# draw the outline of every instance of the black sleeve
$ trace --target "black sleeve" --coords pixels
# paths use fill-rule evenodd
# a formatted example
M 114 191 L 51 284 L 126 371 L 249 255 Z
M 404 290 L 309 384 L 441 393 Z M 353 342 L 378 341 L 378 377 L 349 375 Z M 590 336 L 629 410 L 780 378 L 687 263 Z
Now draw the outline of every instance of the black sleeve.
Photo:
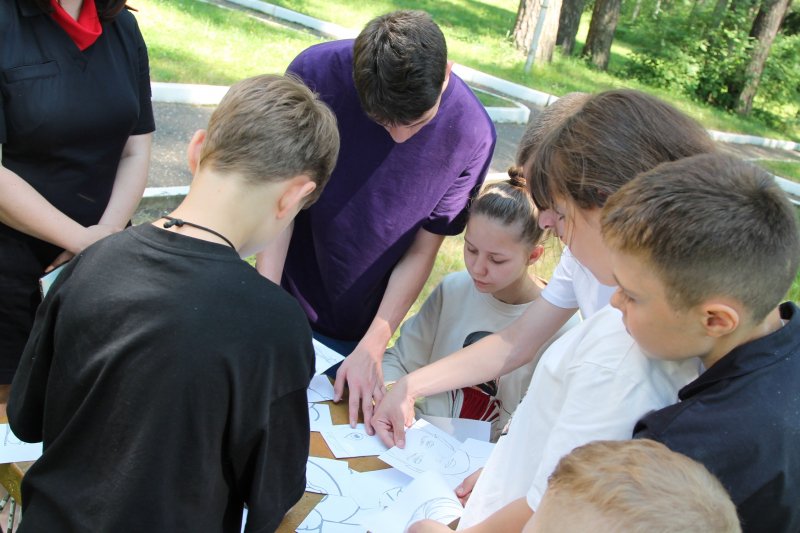
M 130 16 L 133 20 L 133 28 L 135 32 L 135 42 L 137 43 L 138 71 L 139 117 L 138 121 L 131 134 L 136 135 L 150 133 L 155 131 L 155 125 L 152 104 L 152 94 L 150 82 L 149 65 L 149 61 L 147 49 L 145 42 L 134 17 Z
M 75 265 L 67 265 L 56 281 L 37 311 L 34 323 L 11 386 L 11 391 L 7 407 L 7 414 L 10 426 L 17 437 L 26 442 L 42 442 L 44 408 L 47 385 L 54 353 L 55 329 L 61 298 L 59 288 L 69 276 Z
M 244 533 L 272 532 L 277 528 L 286 513 L 301 497 L 305 489 L 305 468 L 308 456 L 310 435 L 306 390 L 297 390 L 274 401 L 269 407 L 269 422 L 265 431 L 261 433 L 248 461 L 251 467 L 244 477 L 248 486 L 241 487 L 248 510 L 248 518 Z

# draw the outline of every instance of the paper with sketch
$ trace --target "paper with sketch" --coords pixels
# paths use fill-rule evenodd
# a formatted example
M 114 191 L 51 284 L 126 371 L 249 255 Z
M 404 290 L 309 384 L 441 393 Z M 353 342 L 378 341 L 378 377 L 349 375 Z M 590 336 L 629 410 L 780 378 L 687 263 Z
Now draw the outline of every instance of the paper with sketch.
M 9 424 L 0 424 L 0 455 L 0 464 L 16 462 L 34 461 L 41 457 L 43 448 L 41 442 L 32 444 L 23 442 L 18 439 L 11 430 Z
M 461 442 L 463 442 L 470 438 L 483 441 L 490 441 L 491 429 L 491 423 L 485 421 L 468 419 L 440 417 L 422 414 L 420 418 L 427 421 L 445 432 L 449 435 L 454 437 Z
M 369 472 L 357 473 L 352 477 L 351 490 L 351 495 L 362 509 L 384 509 L 396 501 L 406 486 L 414 479 L 394 468 L 389 468 Z
M 309 403 L 329 401 L 334 399 L 334 388 L 329 378 L 324 375 L 316 375 L 312 378 L 307 391 L 307 398 Z
M 463 444 L 436 427 L 424 420 L 419 420 L 406 431 L 406 444 L 404 449 L 394 447 L 379 456 L 381 460 L 410 476 L 416 478 L 426 472 L 431 471 L 441 474 L 448 486 L 452 489 L 459 485 L 464 478 L 486 464 L 493 445 L 470 438 Z
M 369 456 L 379 455 L 389 449 L 381 441 L 377 435 L 369 436 L 365 431 L 363 424 L 358 424 L 355 429 L 346 424 L 344 425 L 336 425 L 328 429 L 323 429 L 320 433 L 331 451 L 336 458 L 343 458 Z
M 308 408 L 310 427 L 310 431 L 314 432 L 318 432 L 325 428 L 329 428 L 333 426 L 332 418 L 330 412 L 330 405 L 319 403 L 308 403 Z
M 352 498 L 332 495 L 327 495 L 320 501 L 297 528 L 295 532 L 334 533 L 366 533 L 366 528 L 360 524 L 369 516 L 376 512 L 372 510 L 363 510 Z M 378 528 L 377 532 L 382 531 Z
M 446 525 L 460 517 L 463 512 L 463 508 L 452 490 L 437 472 L 425 472 L 418 477 L 402 491 L 398 499 L 386 509 L 378 513 L 370 515 L 364 519 L 363 524 L 368 530 L 374 533 L 403 533 L 411 524 L 424 519 L 431 519 Z
M 67 263 L 64 263 L 50 272 L 46 274 L 39 279 L 39 285 L 41 298 L 43 299 L 49 291 L 56 279 L 60 275 Z
M 314 457 L 312 456 L 308 458 L 306 469 L 306 492 L 310 492 L 322 494 L 327 494 L 339 496 L 349 496 L 351 492 L 351 480 L 354 476 L 349 469 L 347 462 L 324 458 Z
M 315 353 L 315 371 L 316 375 L 320 375 L 331 367 L 345 359 L 345 357 L 337 352 L 321 343 L 315 339 L 312 339 Z

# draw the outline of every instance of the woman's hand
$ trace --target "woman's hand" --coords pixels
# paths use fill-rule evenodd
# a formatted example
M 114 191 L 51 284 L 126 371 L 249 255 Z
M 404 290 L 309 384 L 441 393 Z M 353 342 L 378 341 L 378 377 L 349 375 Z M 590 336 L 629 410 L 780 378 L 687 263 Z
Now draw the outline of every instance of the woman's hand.
M 403 449 L 405 442 L 405 428 L 413 424 L 414 416 L 414 398 L 408 394 L 406 377 L 396 381 L 385 394 L 373 414 L 372 423 L 376 433 L 387 446 L 397 446 Z
M 95 242 L 116 232 L 121 231 L 121 228 L 102 224 L 86 227 L 73 241 L 73 245 L 71 249 L 62 251 L 55 259 L 45 270 L 46 274 L 70 260 L 76 255 Z

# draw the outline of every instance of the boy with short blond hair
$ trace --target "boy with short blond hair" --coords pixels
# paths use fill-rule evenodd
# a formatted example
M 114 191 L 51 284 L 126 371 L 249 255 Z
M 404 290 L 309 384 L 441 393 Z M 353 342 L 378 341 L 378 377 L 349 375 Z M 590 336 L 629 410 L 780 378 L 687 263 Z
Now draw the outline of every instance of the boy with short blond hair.
M 634 533 L 734 533 L 741 532 L 735 506 L 719 481 L 702 465 L 651 440 L 642 439 L 630 441 L 596 441 L 577 448 L 561 460 L 549 478 L 547 489 L 536 512 L 524 529 L 524 533 L 578 533 L 592 530 Z
M 800 315 L 794 302 L 778 305 L 795 279 L 800 259 L 800 240 L 795 209 L 771 176 L 756 167 L 728 155 L 702 155 L 662 165 L 628 183 L 609 199 L 603 215 L 603 236 L 612 253 L 613 270 L 620 287 L 611 302 L 622 311 L 627 328 L 644 352 L 659 358 L 676 361 L 699 357 L 707 370 L 679 392 L 679 403 L 646 415 L 635 428 L 635 436 L 653 439 L 704 464 L 722 482 L 737 506 L 744 531 L 800 531 Z
M 13 430 L 23 441 L 44 441 L 44 454 L 28 471 L 22 483 L 24 517 L 19 532 L 100 530 L 104 532 L 179 531 L 240 532 L 243 504 L 249 506 L 245 532 L 273 531 L 304 491 L 309 435 L 306 390 L 314 369 L 310 329 L 298 304 L 276 285 L 264 279 L 242 259 L 266 247 L 325 186 L 338 154 L 338 133 L 332 112 L 301 83 L 282 76 L 259 76 L 234 85 L 211 116 L 208 131 L 197 131 L 189 146 L 189 163 L 194 176 L 189 194 L 173 213 L 151 224 L 134 227 L 94 244 L 67 265 L 42 303 L 13 385 L 7 413 Z

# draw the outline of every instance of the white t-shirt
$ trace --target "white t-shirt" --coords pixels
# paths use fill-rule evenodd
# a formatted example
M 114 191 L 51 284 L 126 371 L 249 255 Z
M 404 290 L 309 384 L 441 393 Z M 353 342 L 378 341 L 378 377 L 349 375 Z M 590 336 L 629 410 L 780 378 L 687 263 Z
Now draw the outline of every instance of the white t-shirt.
M 415 370 L 445 357 L 462 348 L 469 334 L 480 332 L 494 333 L 505 328 L 521 315 L 530 304 L 513 305 L 499 301 L 490 294 L 479 292 L 466 270 L 447 275 L 425 301 L 419 312 L 404 323 L 398 341 L 386 351 L 383 360 L 384 380 L 394 381 Z M 497 438 L 527 389 L 538 357 L 531 362 L 500 378 L 497 397 L 502 405 L 499 418 L 492 423 L 493 441 Z M 426 397 L 417 407 L 417 413 L 447 417 L 456 417 L 461 410 L 463 395 L 446 392 Z M 555 335 L 554 339 L 579 323 L 578 317 L 574 317 Z M 539 351 L 544 353 L 549 342 Z
M 560 261 L 556 268 L 550 281 L 542 293 L 542 297 L 550 303 L 554 305 L 565 309 L 578 308 L 583 319 L 587 319 L 608 304 L 617 287 L 602 285 L 594 275 L 573 256 L 569 249 L 565 248 L 562 253 Z
M 611 306 L 607 306 L 556 340 L 542 356 L 532 378 L 528 392 L 512 418 L 508 434 L 500 438 L 469 499 L 459 525 L 459 530 L 478 523 L 517 498 L 526 497 L 531 508 L 536 511 L 547 484 L 547 480 L 560 458 L 576 447 L 595 440 L 621 440 L 630 438 L 635 424 L 645 413 L 675 403 L 678 390 L 698 376 L 698 362 L 675 363 L 651 360 L 644 356 L 624 328 L 620 312 Z

